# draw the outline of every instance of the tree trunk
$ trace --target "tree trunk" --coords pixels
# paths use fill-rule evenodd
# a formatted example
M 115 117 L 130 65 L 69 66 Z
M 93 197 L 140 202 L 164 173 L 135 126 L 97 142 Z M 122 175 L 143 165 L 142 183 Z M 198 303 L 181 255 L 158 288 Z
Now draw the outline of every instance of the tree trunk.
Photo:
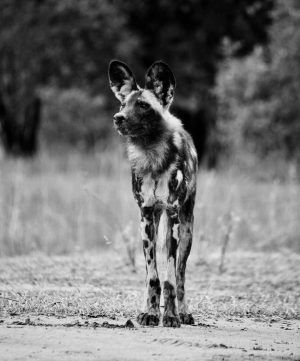
M 32 156 L 36 154 L 38 143 L 38 132 L 40 123 L 41 109 L 41 101 L 38 97 L 34 97 L 25 107 L 23 113 L 21 116 L 21 121 L 17 120 L 17 116 L 8 111 L 0 98 L 0 124 L 1 126 L 0 133 L 4 149 L 7 154 L 17 156 Z

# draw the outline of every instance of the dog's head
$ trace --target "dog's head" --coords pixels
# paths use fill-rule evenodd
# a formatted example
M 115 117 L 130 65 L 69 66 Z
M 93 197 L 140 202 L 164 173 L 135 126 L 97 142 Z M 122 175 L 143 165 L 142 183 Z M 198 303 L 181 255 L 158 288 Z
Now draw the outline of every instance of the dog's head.
M 120 111 L 114 115 L 114 123 L 116 128 L 121 135 L 132 137 L 138 137 L 147 136 L 159 132 L 163 125 L 163 114 L 169 107 L 173 100 L 176 82 L 173 74 L 168 65 L 161 61 L 157 61 L 146 71 L 145 88 L 143 89 L 138 86 L 132 73 L 127 65 L 119 61 L 112 61 L 109 66 L 109 79 L 111 88 L 117 98 L 121 103 Z

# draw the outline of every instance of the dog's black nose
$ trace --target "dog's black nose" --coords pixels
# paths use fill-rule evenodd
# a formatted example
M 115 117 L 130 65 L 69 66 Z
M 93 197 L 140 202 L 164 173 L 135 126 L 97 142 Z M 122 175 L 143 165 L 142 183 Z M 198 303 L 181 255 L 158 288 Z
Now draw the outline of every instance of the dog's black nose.
M 125 118 L 123 115 L 119 114 L 115 114 L 113 119 L 114 119 L 116 125 L 120 125 L 124 122 Z

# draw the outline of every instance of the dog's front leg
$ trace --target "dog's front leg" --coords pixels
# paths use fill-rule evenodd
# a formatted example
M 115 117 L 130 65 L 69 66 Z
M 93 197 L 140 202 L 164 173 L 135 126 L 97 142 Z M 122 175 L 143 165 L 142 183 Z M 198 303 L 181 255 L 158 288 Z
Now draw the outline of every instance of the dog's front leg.
M 159 324 L 160 314 L 160 302 L 161 288 L 157 270 L 156 253 L 156 236 L 155 225 L 154 206 L 141 206 L 141 235 L 143 244 L 143 248 L 146 264 L 146 287 L 143 311 L 137 318 L 138 322 L 142 325 L 149 325 L 156 326 Z
M 175 208 L 171 210 L 167 210 L 167 234 L 166 238 L 167 258 L 167 266 L 165 278 L 163 286 L 164 301 L 164 305 L 163 326 L 168 327 L 180 327 L 180 319 L 178 313 L 176 291 L 176 261 L 177 249 L 179 241 L 179 217 L 178 212 Z

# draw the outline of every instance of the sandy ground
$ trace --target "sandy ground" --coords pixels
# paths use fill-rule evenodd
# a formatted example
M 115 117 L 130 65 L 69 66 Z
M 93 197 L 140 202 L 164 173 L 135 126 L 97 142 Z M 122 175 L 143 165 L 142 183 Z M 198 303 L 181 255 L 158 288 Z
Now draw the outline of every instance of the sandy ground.
M 4 361 L 31 360 L 136 360 L 158 360 L 162 358 L 168 360 L 300 360 L 300 321 L 285 321 L 273 323 L 265 323 L 246 320 L 237 322 L 219 321 L 209 324 L 202 324 L 195 326 L 183 326 L 179 329 L 139 327 L 135 322 L 133 328 L 120 328 L 124 323 L 109 322 L 98 319 L 92 323 L 77 321 L 77 325 L 58 321 L 54 319 L 43 319 L 39 318 L 30 320 L 31 325 L 24 325 L 20 322 L 10 320 L 3 322 L 0 327 L 0 359 Z M 29 323 L 28 318 L 24 323 Z
M 219 255 L 206 257 L 205 263 L 192 258 L 188 269 L 188 296 L 196 324 L 192 326 L 183 326 L 179 329 L 140 327 L 135 321 L 144 290 L 144 263 L 142 257 L 138 258 L 135 272 L 131 271 L 122 258 L 112 254 L 94 254 L 47 257 L 40 255 L 23 257 L 2 258 L 0 264 L 0 361 L 35 360 L 81 360 L 198 360 L 300 360 L 300 255 L 291 253 L 256 253 L 234 252 L 227 255 L 225 272 L 218 271 Z

